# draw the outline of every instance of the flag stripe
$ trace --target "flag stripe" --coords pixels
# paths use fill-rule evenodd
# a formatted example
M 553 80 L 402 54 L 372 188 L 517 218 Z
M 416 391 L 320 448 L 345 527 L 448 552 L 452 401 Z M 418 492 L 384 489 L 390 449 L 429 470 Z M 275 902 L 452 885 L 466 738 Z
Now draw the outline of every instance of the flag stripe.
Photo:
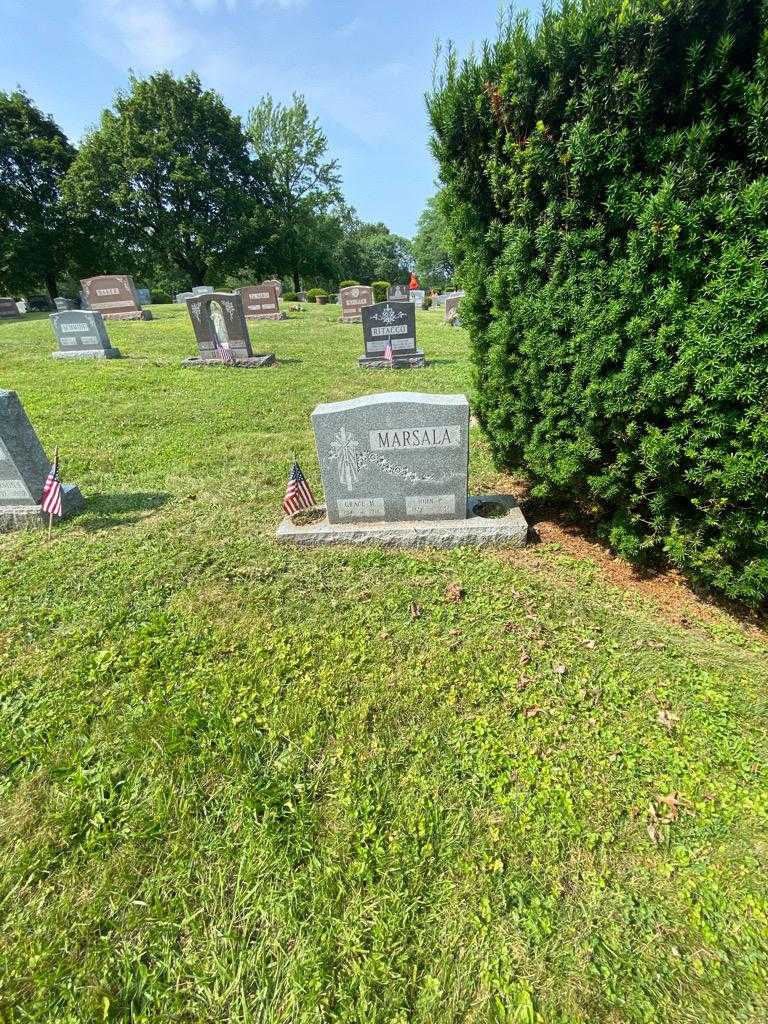
M 290 472 L 286 491 L 282 507 L 286 514 L 291 515 L 303 509 L 310 508 L 316 504 L 314 496 L 298 464 L 294 462 Z

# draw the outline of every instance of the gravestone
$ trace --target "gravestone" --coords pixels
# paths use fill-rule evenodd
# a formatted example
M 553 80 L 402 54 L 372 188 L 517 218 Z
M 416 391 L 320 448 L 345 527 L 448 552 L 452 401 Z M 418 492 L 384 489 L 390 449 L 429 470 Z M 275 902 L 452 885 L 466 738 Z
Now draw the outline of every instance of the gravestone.
M 44 484 L 50 469 L 50 463 L 16 393 L 11 391 L 0 390 L 0 533 L 22 528 L 42 527 L 47 519 L 43 514 L 40 505 Z M 84 505 L 82 495 L 76 486 L 64 484 L 62 488 L 63 515 L 67 515 Z
M 199 348 L 199 356 L 184 360 L 183 366 L 225 365 L 232 364 L 250 368 L 274 364 L 275 358 L 274 353 L 254 354 L 252 350 L 241 297 L 238 292 L 213 292 L 190 297 L 186 302 Z M 223 353 L 232 353 L 228 360 L 223 359 Z
M 57 296 L 54 300 L 57 312 L 61 312 L 73 309 L 72 301 L 62 296 Z
M 192 295 L 202 295 L 209 294 L 213 293 L 215 289 L 211 286 L 194 286 L 192 290 Z
M 468 497 L 468 479 L 470 412 L 466 397 L 460 394 L 438 395 L 408 392 L 390 392 L 316 406 L 312 418 L 326 508 L 285 518 L 276 532 L 280 541 L 303 544 L 374 544 L 393 547 L 449 547 L 463 544 L 524 546 L 528 527 L 516 502 L 511 496 Z
M 414 304 L 407 302 L 384 302 L 365 307 L 361 310 L 365 351 L 358 361 L 359 366 L 369 368 L 411 368 L 425 366 L 424 353 L 416 348 L 416 321 Z M 389 340 L 391 344 L 393 358 L 391 362 L 383 357 Z
M 281 280 L 275 278 L 271 279 L 268 279 L 261 283 L 268 285 L 272 285 L 275 289 L 278 299 L 282 298 L 283 290 Z
M 426 291 L 423 289 L 414 289 L 410 291 L 409 299 L 419 308 L 421 308 L 424 302 L 426 295 Z
M 22 316 L 28 312 L 26 301 L 25 299 L 21 299 L 16 303 L 19 315 Z
M 342 315 L 342 323 L 361 323 L 361 308 L 374 304 L 373 289 L 369 286 L 356 285 L 342 288 L 339 293 Z
M 394 301 L 401 302 L 410 301 L 409 296 L 409 291 L 408 286 L 397 284 L 389 287 L 387 293 L 387 297 L 388 301 Z
M 137 320 L 152 320 L 152 313 L 142 309 L 131 277 L 127 275 L 105 275 L 81 280 L 84 295 L 89 309 L 101 313 L 104 319 Z
M 18 307 L 15 301 L 10 297 L 0 297 L 0 318 L 14 318 L 20 315 Z
M 297 302 L 308 303 L 308 298 L 307 294 L 305 291 L 301 291 L 297 293 Z
M 448 296 L 445 302 L 445 321 L 456 326 L 460 326 L 459 304 L 465 293 L 458 293 Z
M 120 358 L 121 354 L 118 349 L 112 347 L 101 313 L 82 309 L 81 311 L 67 311 L 51 314 L 50 318 L 60 349 L 52 353 L 53 358 L 106 359 Z
M 239 290 L 246 318 L 254 320 L 282 320 L 287 319 L 286 314 L 280 312 L 278 297 L 274 284 L 270 282 L 265 282 L 261 284 L 245 286 Z
M 186 304 L 187 299 L 194 297 L 194 293 L 190 291 L 186 292 L 178 293 L 175 297 L 175 302 L 178 304 Z
M 137 295 L 139 302 L 143 305 L 151 303 L 151 294 L 150 289 L 146 288 L 136 288 Z

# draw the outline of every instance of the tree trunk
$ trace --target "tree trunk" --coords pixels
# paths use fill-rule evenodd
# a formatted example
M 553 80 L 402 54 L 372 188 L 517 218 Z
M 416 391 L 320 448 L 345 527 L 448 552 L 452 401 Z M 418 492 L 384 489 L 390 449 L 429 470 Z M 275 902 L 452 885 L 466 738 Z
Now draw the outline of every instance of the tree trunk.
M 294 291 L 297 292 L 301 291 L 301 285 L 299 271 L 294 269 L 293 274 Z
M 45 279 L 47 291 L 52 302 L 59 295 L 57 281 L 55 272 L 51 270 L 46 273 Z

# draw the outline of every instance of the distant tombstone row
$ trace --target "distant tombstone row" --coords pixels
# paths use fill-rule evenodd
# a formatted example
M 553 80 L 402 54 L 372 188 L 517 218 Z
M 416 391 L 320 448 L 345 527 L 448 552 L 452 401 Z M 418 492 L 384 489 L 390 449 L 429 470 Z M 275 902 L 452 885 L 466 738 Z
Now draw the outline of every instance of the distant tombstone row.
M 426 291 L 423 289 L 411 289 L 409 297 L 411 302 L 413 302 L 416 306 L 420 307 L 422 306 L 426 296 Z
M 44 526 L 44 519 L 40 505 L 43 489 L 50 467 L 50 463 L 16 393 L 0 389 L 0 532 L 23 528 Z M 62 508 L 64 516 L 83 506 L 83 499 L 77 486 L 64 484 L 62 488 Z
M 410 301 L 409 291 L 408 286 L 397 284 L 388 288 L 387 295 L 388 301 L 403 302 Z
M 416 326 L 415 305 L 410 302 L 391 302 L 387 301 L 362 308 L 362 321 L 365 352 L 358 360 L 359 367 L 372 368 L 410 368 L 421 367 L 425 365 L 424 353 L 416 348 Z M 387 358 L 386 352 L 389 345 L 393 358 Z
M 90 310 L 101 313 L 105 319 L 135 320 L 152 320 L 152 313 L 142 309 L 132 278 L 127 275 L 105 275 L 81 280 L 81 284 L 87 305 Z
M 279 297 L 275 281 L 268 281 L 261 284 L 245 286 L 239 290 L 246 318 L 256 320 L 280 320 L 287 319 L 286 314 L 281 312 L 279 306 Z
M 199 355 L 183 361 L 185 366 L 232 365 L 255 367 L 270 365 L 275 362 L 275 353 L 255 354 L 252 349 L 240 292 L 211 292 L 190 297 L 186 302 L 198 346 Z
M 369 286 L 361 286 L 357 285 L 342 288 L 339 293 L 343 323 L 361 323 L 361 313 L 363 308 L 374 304 L 373 289 Z
M 118 349 L 113 348 L 107 333 L 102 314 L 88 310 L 70 310 L 51 314 L 50 318 L 56 339 L 59 345 L 59 350 L 52 353 L 53 357 L 59 359 L 109 359 L 120 358 L 121 354 Z
M 18 317 L 20 315 L 17 303 L 10 297 L 0 297 L 0 318 L 6 319 Z

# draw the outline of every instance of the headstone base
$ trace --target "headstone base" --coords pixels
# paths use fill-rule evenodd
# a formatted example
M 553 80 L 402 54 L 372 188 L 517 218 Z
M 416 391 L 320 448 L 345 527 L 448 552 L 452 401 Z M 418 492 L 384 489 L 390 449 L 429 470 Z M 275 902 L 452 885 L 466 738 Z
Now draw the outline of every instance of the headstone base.
M 18 530 L 33 529 L 47 527 L 49 517 L 43 513 L 40 505 L 28 506 L 6 506 L 0 505 L 0 533 L 6 533 Z M 73 484 L 62 484 L 62 502 L 64 518 L 83 508 L 85 503 L 79 488 Z
M 254 354 L 252 357 L 244 359 L 238 359 L 233 363 L 224 363 L 220 358 L 212 358 L 208 359 L 200 357 L 192 357 L 185 359 L 182 363 L 182 367 L 211 367 L 234 368 L 256 368 L 267 366 L 276 365 L 277 361 L 274 353 L 269 353 L 265 354 Z
M 144 310 L 121 313 L 106 313 L 102 312 L 102 316 L 104 320 L 129 320 L 133 321 L 138 320 L 149 321 L 153 319 L 152 311 Z
M 398 369 L 421 368 L 426 365 L 426 360 L 422 351 L 418 350 L 407 355 L 395 355 L 392 362 L 383 358 L 382 356 L 363 356 L 359 357 L 358 362 L 359 367 L 363 368 L 384 369 Z
M 461 546 L 502 546 L 520 548 L 526 545 L 528 525 L 515 499 L 508 495 L 470 496 L 467 506 L 468 517 L 464 520 L 435 520 L 330 524 L 326 518 L 309 525 L 296 525 L 290 517 L 284 519 L 277 530 L 277 542 L 311 546 L 321 546 L 345 544 L 391 548 L 451 548 Z M 492 502 L 507 509 L 506 514 L 493 517 L 484 517 L 476 514 L 475 509 L 484 502 Z
M 68 351 L 60 350 L 51 353 L 54 359 L 117 359 L 122 358 L 120 351 L 114 347 L 109 349 L 99 349 Z
M 354 316 L 342 316 L 338 322 L 349 324 L 358 324 L 358 325 L 362 323 L 362 315 L 358 315 Z
M 267 314 L 246 314 L 246 320 L 253 321 L 280 321 L 288 319 L 287 314 L 280 312 L 281 313 Z

